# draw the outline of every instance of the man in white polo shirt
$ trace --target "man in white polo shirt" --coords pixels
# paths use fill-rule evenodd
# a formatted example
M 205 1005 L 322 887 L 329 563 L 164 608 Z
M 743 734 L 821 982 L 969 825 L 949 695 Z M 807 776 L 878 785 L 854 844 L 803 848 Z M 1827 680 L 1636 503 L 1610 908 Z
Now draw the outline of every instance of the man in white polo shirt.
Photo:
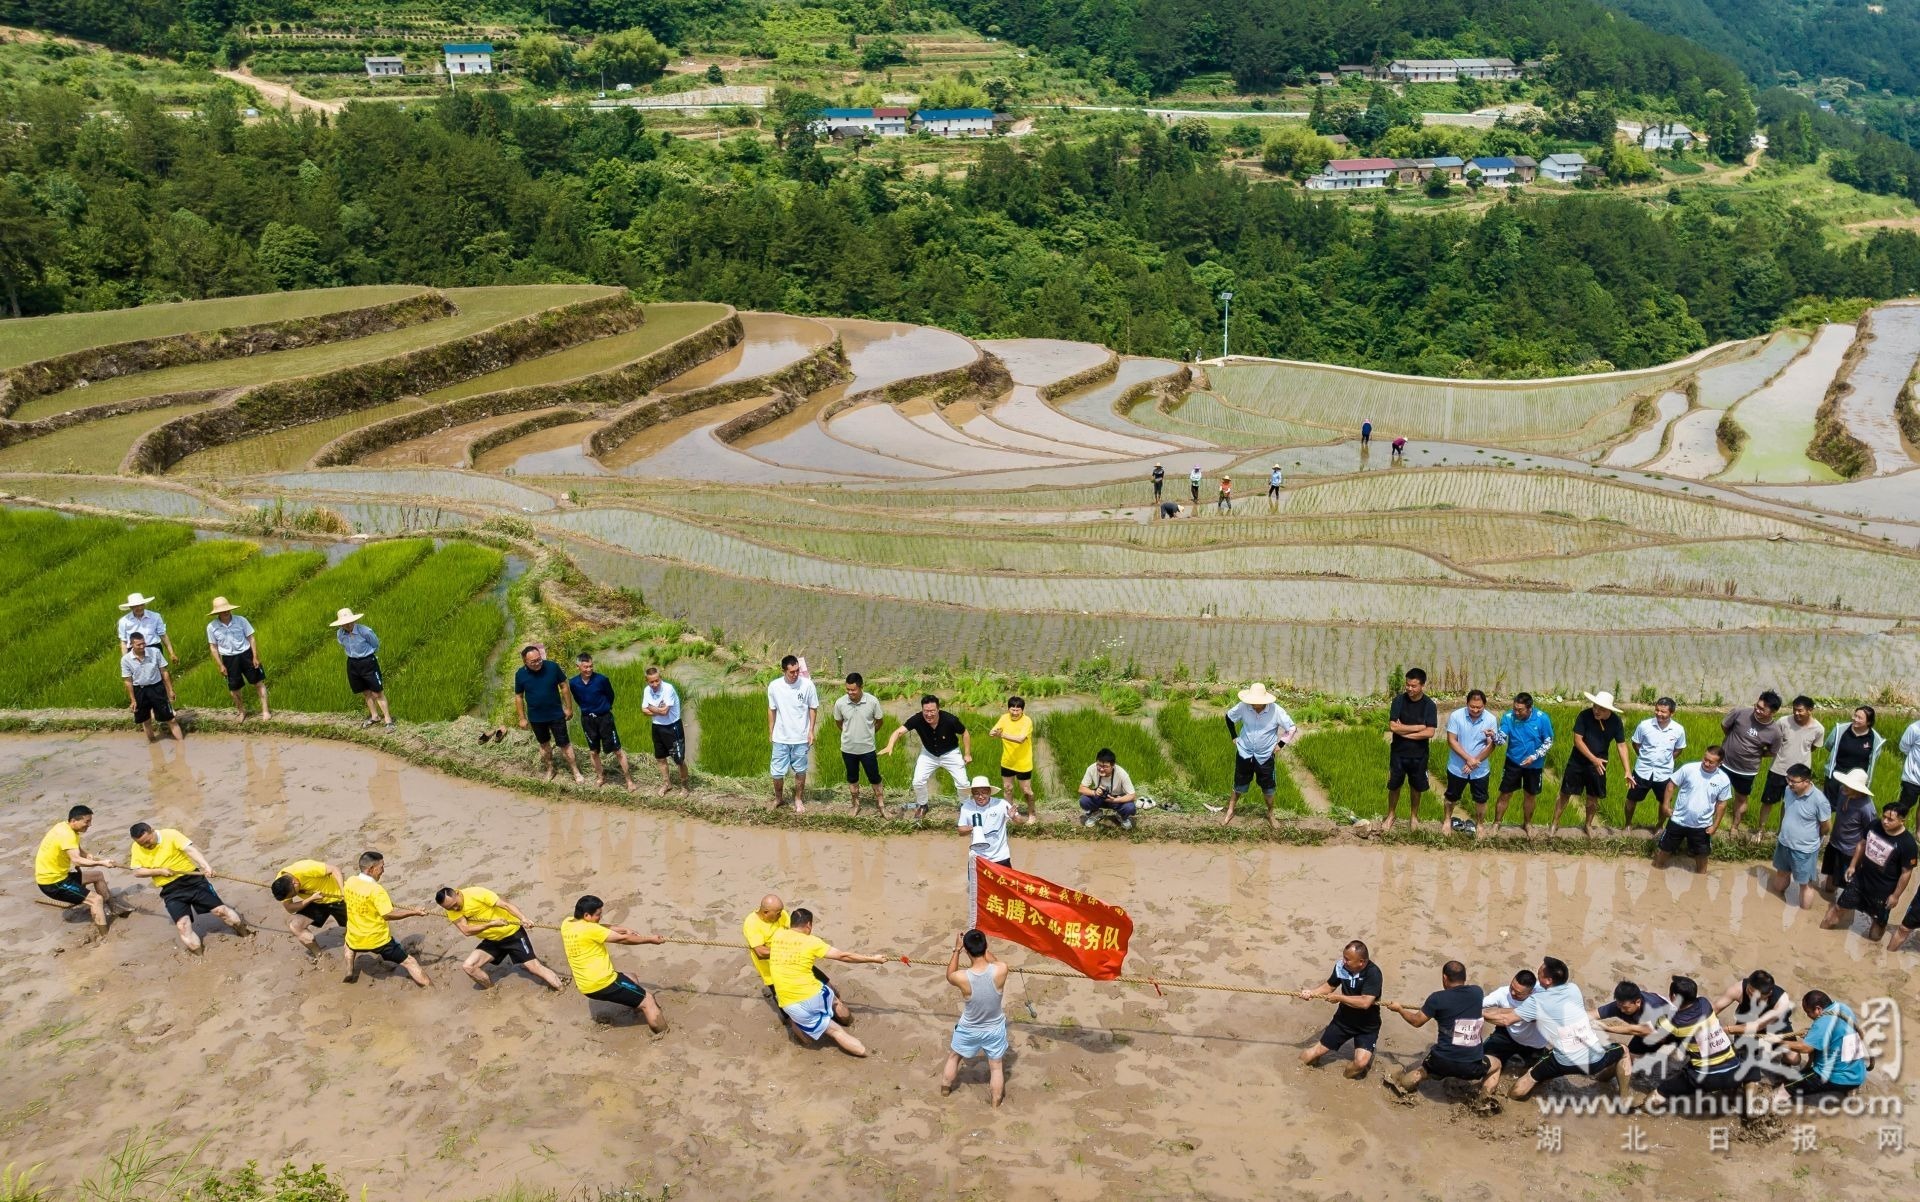
M 216 597 L 210 608 L 206 632 L 209 649 L 215 663 L 221 665 L 239 718 L 244 721 L 247 716 L 244 694 L 245 686 L 250 683 L 256 686 L 261 706 L 261 719 L 271 718 L 265 675 L 260 660 L 255 631 L 249 620 L 235 613 L 232 604 L 224 597 Z
M 116 625 L 119 648 L 123 654 L 130 649 L 131 637 L 134 633 L 143 634 L 147 646 L 162 654 L 170 661 L 178 658 L 171 643 L 164 618 L 150 607 L 155 599 L 136 591 L 119 607 L 123 612 Z
M 1630 741 L 1634 749 L 1634 761 L 1626 795 L 1623 826 L 1631 830 L 1637 804 L 1650 793 L 1654 794 L 1656 817 L 1653 824 L 1657 829 L 1659 812 L 1672 800 L 1671 781 L 1677 765 L 1676 753 L 1687 746 L 1686 729 L 1673 718 L 1677 707 L 1673 698 L 1663 696 L 1655 702 L 1653 717 L 1641 721 L 1636 727 Z
M 1276 771 L 1277 750 L 1282 741 L 1291 742 L 1296 733 L 1296 725 L 1263 683 L 1256 682 L 1238 693 L 1238 702 L 1225 713 L 1225 722 L 1234 746 L 1235 762 L 1232 792 L 1222 820 L 1222 825 L 1231 824 L 1238 802 L 1249 786 L 1257 781 L 1265 800 L 1267 825 L 1275 827 Z
M 798 658 L 790 653 L 781 660 L 781 674 L 767 686 L 769 732 L 772 749 L 770 768 L 774 809 L 785 805 L 784 790 L 785 779 L 790 770 L 794 777 L 793 811 L 797 815 L 803 814 L 810 754 L 817 730 L 819 699 L 812 680 L 802 675 Z
M 1670 806 L 1663 806 L 1664 825 L 1653 855 L 1653 868 L 1663 869 L 1684 844 L 1698 874 L 1705 872 L 1711 849 L 1711 837 L 1717 833 L 1727 804 L 1733 795 L 1733 783 L 1722 766 L 1722 747 L 1716 743 L 1706 749 L 1700 761 L 1684 765 L 1674 773 Z

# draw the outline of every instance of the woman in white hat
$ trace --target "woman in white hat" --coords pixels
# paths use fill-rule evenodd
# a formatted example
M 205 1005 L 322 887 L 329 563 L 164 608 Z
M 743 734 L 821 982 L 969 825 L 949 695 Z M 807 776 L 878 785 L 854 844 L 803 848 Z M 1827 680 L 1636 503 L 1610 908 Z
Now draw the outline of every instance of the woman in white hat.
M 1223 825 L 1231 823 L 1238 801 L 1250 785 L 1257 780 L 1265 799 L 1267 825 L 1275 826 L 1276 768 L 1277 751 L 1282 742 L 1291 742 L 1297 730 L 1294 722 L 1263 683 L 1256 682 L 1238 693 L 1238 703 L 1226 712 L 1225 720 L 1236 753 L 1232 793 L 1222 821 Z
M 207 643 L 214 662 L 223 666 L 232 701 L 241 722 L 247 717 L 244 695 L 245 686 L 250 683 L 257 687 L 263 721 L 271 717 L 264 671 L 260 660 L 254 628 L 246 618 L 237 614 L 227 598 L 220 596 L 213 599 L 206 628 Z
M 129 651 L 132 635 L 137 632 L 143 635 L 146 646 L 158 649 L 171 661 L 177 658 L 168 634 L 166 624 L 161 615 L 149 608 L 156 599 L 135 591 L 118 608 L 123 612 L 117 623 L 118 650 L 123 654 Z
M 336 637 L 345 652 L 349 687 L 366 702 L 368 713 L 363 729 L 382 722 L 390 729 L 394 725 L 385 695 L 383 677 L 378 659 L 379 639 L 371 628 L 361 624 L 362 615 L 345 606 L 338 610 L 336 620 L 330 625 L 336 629 Z

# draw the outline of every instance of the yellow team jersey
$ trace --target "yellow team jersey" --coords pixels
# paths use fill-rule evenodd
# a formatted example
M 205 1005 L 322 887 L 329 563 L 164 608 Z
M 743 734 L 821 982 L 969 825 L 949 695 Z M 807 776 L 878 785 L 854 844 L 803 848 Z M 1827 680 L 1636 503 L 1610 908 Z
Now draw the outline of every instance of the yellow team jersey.
M 387 891 L 374 879 L 362 873 L 346 880 L 344 894 L 348 917 L 345 945 L 355 951 L 372 951 L 384 947 L 393 939 L 386 916 L 395 908 Z
M 771 937 L 775 931 L 788 928 L 790 921 L 789 913 L 783 909 L 777 922 L 770 922 L 761 917 L 759 911 L 755 910 L 747 915 L 743 922 L 743 937 L 749 952 L 750 960 L 765 985 L 773 985 L 773 978 L 769 960 L 763 959 L 753 953 L 752 949 L 769 944 Z
M 59 884 L 74 871 L 70 854 L 80 849 L 79 836 L 66 821 L 60 821 L 47 831 L 40 843 L 34 860 L 36 883 L 42 885 Z
M 316 896 L 321 903 L 340 902 L 345 897 L 325 862 L 308 859 L 290 863 L 279 870 L 279 875 L 289 875 L 295 880 L 297 893 L 304 896 Z
M 773 933 L 770 939 L 770 973 L 778 1004 L 784 1006 L 807 1000 L 820 992 L 822 985 L 813 974 L 814 966 L 831 948 L 826 941 L 810 934 L 785 929 Z
M 614 967 L 608 947 L 608 930 L 604 925 L 583 919 L 567 918 L 560 924 L 563 945 L 576 986 L 582 994 L 591 994 L 614 984 L 618 975 Z
M 158 842 L 150 849 L 136 842 L 131 845 L 128 863 L 132 868 L 157 868 L 166 870 L 165 874 L 149 878 L 155 888 L 162 888 L 182 876 L 201 872 L 198 866 L 184 851 L 192 842 L 178 830 L 169 828 L 156 831 Z
M 1001 768 L 1008 772 L 1033 772 L 1033 718 L 1024 714 L 1017 720 L 1006 714 L 999 718 L 992 729 L 1004 736 L 1010 735 L 1025 740 L 1021 742 L 1003 742 L 1001 746 Z
M 497 941 L 509 938 L 520 932 L 520 925 L 513 915 L 501 906 L 497 894 L 484 888 L 468 887 L 459 890 L 462 900 L 461 908 L 457 911 L 447 911 L 448 922 L 454 923 L 463 918 L 469 923 L 483 926 L 488 923 L 501 922 L 504 926 L 488 930 L 478 937 L 485 941 Z

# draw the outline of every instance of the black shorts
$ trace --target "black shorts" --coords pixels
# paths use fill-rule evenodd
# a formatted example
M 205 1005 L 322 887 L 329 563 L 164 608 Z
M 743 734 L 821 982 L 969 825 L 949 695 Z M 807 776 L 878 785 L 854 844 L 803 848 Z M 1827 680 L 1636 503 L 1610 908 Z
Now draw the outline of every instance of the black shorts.
M 1647 779 L 1635 773 L 1629 776 L 1626 798 L 1629 802 L 1637 803 L 1647 797 L 1650 792 L 1658 800 L 1663 800 L 1669 781 L 1655 781 Z
M 1506 1028 L 1497 1028 L 1486 1038 L 1484 1049 L 1488 1058 L 1502 1064 L 1513 1059 L 1519 1059 L 1525 1068 L 1530 1068 L 1542 1058 L 1552 1055 L 1549 1049 L 1532 1047 L 1519 1043 Z
M 666 725 L 654 724 L 650 726 L 653 752 L 655 760 L 671 760 L 678 764 L 684 764 L 686 759 L 684 726 L 681 721 Z
M 1468 1063 L 1441 1057 L 1430 1050 L 1421 1065 L 1428 1076 L 1437 1079 L 1454 1079 L 1470 1081 L 1481 1081 L 1488 1075 L 1492 1067 L 1490 1059 L 1484 1056 L 1477 1061 Z
M 1276 757 L 1271 756 L 1260 762 L 1236 753 L 1233 782 L 1233 792 L 1237 794 L 1245 792 L 1249 784 L 1257 781 L 1263 793 L 1271 794 L 1275 791 L 1276 785 L 1275 769 Z
M 343 929 L 347 926 L 347 914 L 344 901 L 312 901 L 294 913 L 307 919 L 316 930 L 322 928 L 330 919 Z
M 1709 856 L 1711 847 L 1711 838 L 1707 829 L 1687 827 L 1669 819 L 1658 837 L 1657 847 L 1668 855 L 1678 854 L 1684 845 L 1686 854 L 1697 857 Z
M 184 918 L 191 918 L 198 914 L 208 914 L 225 905 L 205 876 L 195 873 L 177 877 L 161 889 L 161 896 L 169 918 L 176 922 Z
M 1488 799 L 1490 774 L 1474 778 L 1462 778 L 1448 771 L 1446 775 L 1446 784 L 1444 795 L 1448 802 L 1457 802 L 1465 794 L 1469 792 L 1476 803 L 1484 804 Z
M 1840 909 L 1865 913 L 1876 925 L 1885 926 L 1888 921 L 1892 897 L 1887 894 L 1874 894 L 1866 892 L 1857 884 L 1849 884 L 1840 893 L 1836 903 Z
M 1851 852 L 1842 853 L 1830 841 L 1824 849 L 1821 865 L 1822 875 L 1837 883 L 1844 875 L 1849 865 Z
M 1705 1094 L 1720 1094 L 1736 1092 L 1742 1087 L 1742 1078 L 1734 1065 L 1701 1075 L 1689 1067 L 1669 1072 L 1656 1084 L 1656 1092 L 1668 1099 Z
M 1729 779 L 1733 796 L 1744 797 L 1750 796 L 1759 773 L 1739 773 L 1727 768 L 1723 765 L 1722 769 Z
M 1400 789 L 1403 784 L 1416 794 L 1427 792 L 1430 787 L 1428 760 L 1423 752 L 1417 757 L 1390 756 L 1388 789 Z
M 842 750 L 841 755 L 848 785 L 857 785 L 863 771 L 868 783 L 876 785 L 881 783 L 880 770 L 876 751 L 850 753 Z
M 1808 1097 L 1825 1095 L 1842 1096 L 1851 1094 L 1858 1090 L 1859 1086 L 1854 1084 L 1839 1084 L 1823 1079 L 1815 1072 L 1809 1072 L 1802 1076 L 1786 1083 L 1785 1088 L 1789 1095 L 1795 1097 Z
M 38 886 L 43 895 L 55 901 L 70 905 L 84 904 L 87 896 L 87 891 L 80 871 L 75 868 L 62 881 L 50 884 L 42 884 Z
M 1356 1050 L 1372 1051 L 1376 1048 L 1379 1033 L 1377 1028 L 1363 1031 L 1354 1029 L 1335 1021 L 1329 1023 L 1319 1037 L 1318 1043 L 1330 1051 L 1337 1051 L 1347 1043 L 1352 1042 Z
M 1582 793 L 1590 799 L 1603 799 L 1608 791 L 1605 769 L 1597 769 L 1583 757 L 1576 755 L 1571 757 L 1563 770 L 1559 793 L 1562 798 Z
M 1278 498 L 1281 486 L 1276 484 L 1269 484 L 1267 488 L 1267 496 L 1270 498 Z
M 1920 801 L 1920 784 L 1902 781 L 1900 791 L 1895 807 L 1904 817 L 1914 808 L 1916 801 Z
M 264 669 L 255 665 L 252 652 L 247 651 L 236 654 L 228 655 L 222 654 L 221 661 L 224 667 L 229 692 L 239 692 L 247 683 L 258 684 L 264 681 L 265 673 Z
M 624 973 L 618 973 L 613 983 L 601 989 L 585 995 L 588 999 L 628 1006 L 638 1010 L 646 999 L 647 991 Z
M 585 742 L 591 752 L 608 754 L 617 753 L 622 749 L 615 719 L 611 711 L 604 713 L 579 715 Z
M 1612 1069 L 1627 1053 L 1621 1045 L 1612 1043 L 1604 1053 L 1585 1066 L 1568 1066 L 1561 1063 L 1557 1057 L 1548 1053 L 1528 1071 L 1536 1084 L 1543 1084 L 1558 1077 L 1581 1075 L 1596 1077 Z
M 1021 781 L 1031 781 L 1033 774 L 1032 770 L 1020 771 L 1012 770 L 1002 767 L 1001 774 L 1004 780 L 1009 778 Z
M 1762 793 L 1762 805 L 1767 806 L 1782 803 L 1787 789 L 1787 779 L 1783 774 L 1769 771 Z
M 175 715 L 164 682 L 157 682 L 149 685 L 134 686 L 134 722 L 139 723 L 155 720 L 161 722 L 171 722 Z
M 555 721 L 539 721 L 529 720 L 529 726 L 538 744 L 544 747 L 550 742 L 560 748 L 570 748 L 570 738 L 569 725 L 565 719 Z
M 510 936 L 494 940 L 481 939 L 477 945 L 477 950 L 487 953 L 492 964 L 498 964 L 505 960 L 510 960 L 517 966 L 537 958 L 526 930 L 523 928 Z
M 1544 768 L 1538 765 L 1526 767 L 1508 761 L 1503 766 L 1499 789 L 1502 794 L 1510 794 L 1516 791 L 1522 791 L 1529 796 L 1537 796 L 1542 790 Z
M 361 657 L 348 657 L 346 662 L 348 683 L 351 691 L 357 695 L 365 692 L 384 693 L 383 677 L 377 655 Z
M 393 965 L 401 965 L 410 958 L 410 952 L 396 939 L 391 939 L 381 947 L 368 949 L 354 948 L 350 949 L 356 955 L 373 955 Z

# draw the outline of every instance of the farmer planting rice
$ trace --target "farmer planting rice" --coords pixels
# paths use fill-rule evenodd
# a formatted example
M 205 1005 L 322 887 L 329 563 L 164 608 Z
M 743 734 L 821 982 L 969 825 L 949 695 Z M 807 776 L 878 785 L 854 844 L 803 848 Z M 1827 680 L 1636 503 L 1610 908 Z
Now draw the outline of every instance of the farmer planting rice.
M 575 783 L 585 783 L 572 750 L 569 729 L 572 717 L 572 696 L 563 668 L 545 658 L 544 647 L 530 643 L 521 651 L 522 665 L 515 671 L 513 687 L 517 720 L 520 729 L 531 729 L 537 743 L 546 779 L 552 780 L 558 772 L 553 750 L 563 752 Z
M 163 652 L 168 659 L 177 659 L 163 617 L 150 607 L 155 599 L 136 591 L 119 607 L 123 612 L 116 625 L 118 643 L 122 653 L 130 649 L 133 637 L 136 633 L 143 636 L 147 645 Z
M 244 721 L 247 715 L 244 693 L 245 686 L 252 683 L 257 689 L 262 720 L 271 719 L 265 674 L 261 664 L 255 629 L 248 619 L 235 613 L 233 605 L 224 597 L 215 597 L 212 603 L 206 628 L 207 642 L 212 660 L 224 669 L 227 687 L 239 718 Z
M 394 724 L 388 706 L 382 672 L 377 654 L 381 643 L 374 631 L 361 623 L 363 615 L 342 606 L 331 624 L 336 630 L 336 639 L 345 653 L 348 685 L 353 693 L 362 697 L 367 707 L 368 716 L 362 727 L 371 727 L 381 722 L 390 729 Z
M 156 721 L 166 723 L 176 741 L 184 739 L 184 733 L 174 710 L 175 691 L 167 661 L 156 647 L 149 646 L 143 633 L 135 632 L 120 662 L 120 673 L 127 692 L 129 709 L 135 723 L 143 728 L 149 742 L 157 741 Z
M 436 892 L 435 900 L 447 913 L 448 921 L 465 936 L 477 937 L 479 943 L 462 964 L 462 969 L 483 990 L 494 984 L 485 967 L 509 961 L 516 967 L 522 968 L 556 992 L 563 986 L 560 978 L 540 962 L 534 950 L 526 928 L 529 920 L 519 909 L 491 890 L 471 885 L 456 889 L 444 886 Z
M 288 864 L 279 870 L 270 884 L 270 892 L 288 914 L 288 929 L 311 958 L 319 953 L 316 933 L 331 921 L 345 934 L 349 920 L 345 897 L 345 878 L 339 868 L 318 859 L 303 859 Z
M 129 829 L 132 841 L 127 864 L 135 876 L 148 879 L 159 891 L 168 917 L 173 921 L 179 941 L 189 953 L 200 954 L 203 942 L 194 930 L 194 918 L 201 914 L 214 914 L 238 935 L 249 936 L 253 933 L 239 913 L 225 903 L 214 890 L 208 879 L 216 874 L 205 856 L 182 832 L 171 828 L 155 829 L 150 823 L 137 822 Z
M 624 926 L 602 924 L 604 904 L 600 898 L 590 894 L 581 896 L 574 905 L 572 917 L 560 923 L 562 941 L 576 989 L 588 999 L 626 1007 L 639 1014 L 655 1034 L 666 1031 L 666 1023 L 659 1005 L 645 988 L 615 968 L 607 945 L 658 945 L 666 942 L 660 935 L 643 935 Z
M 426 911 L 418 908 L 397 909 L 381 882 L 387 864 L 382 853 L 370 850 L 359 856 L 359 873 L 345 882 L 343 893 L 348 917 L 343 953 L 347 970 L 344 982 L 351 984 L 358 981 L 358 959 L 361 954 L 369 954 L 404 972 L 418 987 L 429 987 L 430 981 L 416 958 L 391 932 L 389 922 L 425 915 Z

